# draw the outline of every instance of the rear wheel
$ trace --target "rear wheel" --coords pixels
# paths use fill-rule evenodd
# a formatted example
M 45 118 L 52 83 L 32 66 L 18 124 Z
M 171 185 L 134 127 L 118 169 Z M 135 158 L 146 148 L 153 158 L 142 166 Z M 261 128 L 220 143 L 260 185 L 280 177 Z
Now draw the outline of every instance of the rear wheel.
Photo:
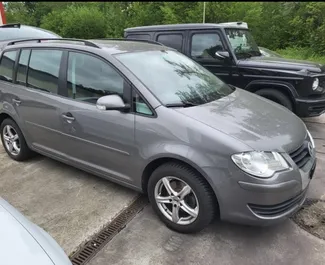
M 291 111 L 293 111 L 293 108 L 291 100 L 283 93 L 279 91 L 272 89 L 262 89 L 255 92 L 256 94 L 268 99 L 277 103 L 285 107 Z
M 202 177 L 193 170 L 183 165 L 176 163 L 168 163 L 161 166 L 155 170 L 149 180 L 148 187 L 148 193 L 150 201 L 154 210 L 163 222 L 171 229 L 181 233 L 194 233 L 201 230 L 211 223 L 214 217 L 217 206 L 214 194 L 210 187 Z
M 0 127 L 2 143 L 8 155 L 13 159 L 17 161 L 23 161 L 33 156 L 33 152 L 31 151 L 27 145 L 24 137 L 20 129 L 16 123 L 11 119 L 7 118 L 2 122 Z

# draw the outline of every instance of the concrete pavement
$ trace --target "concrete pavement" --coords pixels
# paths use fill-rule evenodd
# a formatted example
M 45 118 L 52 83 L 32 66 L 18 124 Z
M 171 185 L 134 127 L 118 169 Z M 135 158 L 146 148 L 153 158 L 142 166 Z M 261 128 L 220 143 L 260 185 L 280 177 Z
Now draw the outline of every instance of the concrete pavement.
M 55 238 L 68 255 L 87 239 L 102 228 L 102 226 L 115 216 L 136 197 L 136 193 L 106 180 L 99 178 L 56 161 L 40 156 L 32 160 L 18 163 L 8 157 L 0 143 L 0 196 L 2 197 L 19 210 L 33 222 L 40 226 Z
M 250 227 L 216 222 L 200 233 L 193 235 L 185 235 L 174 232 L 165 227 L 154 214 L 150 207 L 148 207 L 132 220 L 126 228 L 122 231 L 100 252 L 90 261 L 89 265 L 179 265 L 203 264 L 208 265 L 271 265 L 275 264 L 282 265 L 303 265 L 307 264 L 320 265 L 325 265 L 325 241 L 319 239 L 306 232 L 289 220 L 275 227 Z

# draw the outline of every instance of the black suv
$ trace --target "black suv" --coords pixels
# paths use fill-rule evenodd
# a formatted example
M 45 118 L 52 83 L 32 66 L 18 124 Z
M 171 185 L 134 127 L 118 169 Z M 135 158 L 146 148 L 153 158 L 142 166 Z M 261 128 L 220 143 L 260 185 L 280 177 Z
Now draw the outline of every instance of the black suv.
M 300 117 L 318 116 L 325 112 L 325 66 L 320 64 L 304 61 L 291 60 L 282 58 L 263 57 L 246 23 L 240 22 L 230 22 L 232 23 L 210 24 L 184 24 L 149 26 L 138 27 L 125 29 L 124 33 L 124 37 L 128 39 L 145 39 L 159 42 L 175 49 L 190 57 L 201 64 L 227 83 L 250 91 L 276 102 L 286 107 L 291 110 Z

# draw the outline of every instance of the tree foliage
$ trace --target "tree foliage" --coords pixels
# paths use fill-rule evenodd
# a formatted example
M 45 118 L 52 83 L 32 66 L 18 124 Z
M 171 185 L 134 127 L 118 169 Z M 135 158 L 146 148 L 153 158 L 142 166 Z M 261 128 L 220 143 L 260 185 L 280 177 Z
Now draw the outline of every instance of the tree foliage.
M 6 2 L 5 8 L 8 22 L 18 22 L 29 25 L 40 26 L 53 31 L 65 37 L 91 38 L 110 37 L 123 37 L 123 30 L 128 27 L 147 25 L 182 23 L 202 23 L 203 2 Z M 315 53 L 325 53 L 325 2 L 206 2 L 206 23 L 215 23 L 235 21 L 243 21 L 247 22 L 258 44 L 273 49 L 284 49 L 288 47 L 299 47 L 311 49 Z

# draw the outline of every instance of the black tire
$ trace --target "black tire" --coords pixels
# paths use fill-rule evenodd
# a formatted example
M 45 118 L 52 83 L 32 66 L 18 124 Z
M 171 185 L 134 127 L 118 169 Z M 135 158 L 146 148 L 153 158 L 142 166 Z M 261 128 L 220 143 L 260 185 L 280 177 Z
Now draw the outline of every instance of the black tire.
M 13 160 L 20 161 L 24 161 L 34 156 L 34 152 L 31 151 L 27 145 L 27 144 L 23 135 L 19 127 L 12 119 L 8 118 L 2 122 L 0 126 L 1 138 L 2 143 L 4 148 L 7 153 Z M 20 149 L 19 153 L 16 155 L 11 154 L 10 152 L 7 148 L 4 141 L 4 129 L 6 125 L 10 125 L 15 130 L 18 135 L 19 139 Z
M 209 185 L 203 177 L 190 168 L 179 163 L 171 162 L 162 165 L 153 172 L 149 180 L 148 187 L 148 195 L 153 209 L 166 226 L 175 231 L 182 233 L 195 233 L 200 231 L 210 224 L 213 220 L 217 211 L 218 207 L 217 201 L 213 191 Z M 173 176 L 187 183 L 195 194 L 199 205 L 199 211 L 197 217 L 192 223 L 184 225 L 177 224 L 170 220 L 161 212 L 155 199 L 155 186 L 161 179 L 168 176 Z
M 293 106 L 291 101 L 290 98 L 283 93 L 277 90 L 273 89 L 262 89 L 255 92 L 256 94 L 268 99 L 281 105 L 287 108 L 288 110 L 293 111 Z

